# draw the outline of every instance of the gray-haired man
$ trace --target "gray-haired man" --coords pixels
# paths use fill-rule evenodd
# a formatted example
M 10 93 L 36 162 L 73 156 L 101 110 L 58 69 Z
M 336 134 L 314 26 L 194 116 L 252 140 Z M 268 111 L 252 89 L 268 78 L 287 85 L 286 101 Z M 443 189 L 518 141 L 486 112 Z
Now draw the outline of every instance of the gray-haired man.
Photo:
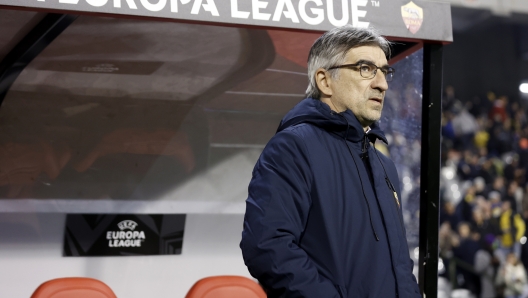
M 407 246 L 399 198 L 399 178 L 393 162 L 370 145 L 378 139 L 387 142 L 377 123 L 381 116 L 385 93 L 395 71 L 388 64 L 389 42 L 372 30 L 346 26 L 331 30 L 320 37 L 313 45 L 308 60 L 309 85 L 306 98 L 292 109 L 282 120 L 277 133 L 266 146 L 254 169 L 248 197 L 241 246 L 245 262 L 250 272 L 265 288 L 269 297 L 406 297 L 420 297 L 418 286 L 412 272 L 413 265 Z

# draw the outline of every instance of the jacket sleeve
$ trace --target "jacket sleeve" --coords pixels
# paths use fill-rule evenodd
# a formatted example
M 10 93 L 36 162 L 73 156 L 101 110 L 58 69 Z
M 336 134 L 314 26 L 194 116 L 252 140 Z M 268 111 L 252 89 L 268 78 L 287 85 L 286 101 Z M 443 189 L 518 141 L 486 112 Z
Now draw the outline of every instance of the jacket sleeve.
M 320 275 L 314 263 L 299 244 L 309 213 L 311 204 L 310 191 L 313 178 L 309 163 L 306 148 L 302 140 L 292 130 L 286 130 L 275 135 L 265 148 L 254 169 L 252 179 L 249 186 L 242 236 L 241 247 L 245 263 L 253 277 L 257 278 L 266 290 L 269 297 L 282 297 L 331 298 L 340 296 L 332 282 Z

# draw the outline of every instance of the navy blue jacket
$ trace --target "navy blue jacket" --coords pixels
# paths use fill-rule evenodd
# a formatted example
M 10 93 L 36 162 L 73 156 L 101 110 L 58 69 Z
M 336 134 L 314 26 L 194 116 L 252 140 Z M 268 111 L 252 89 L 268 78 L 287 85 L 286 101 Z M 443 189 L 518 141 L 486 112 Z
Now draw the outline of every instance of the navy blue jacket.
M 241 245 L 244 260 L 252 276 L 258 279 L 268 293 L 268 297 L 342 298 L 347 297 L 401 297 L 405 298 L 420 297 L 418 285 L 412 273 L 413 262 L 410 258 L 399 200 L 399 179 L 394 163 L 369 144 L 377 139 L 387 142 L 383 133 L 376 124 L 372 125 L 370 133 L 366 134 L 356 117 L 349 110 L 339 114 L 332 111 L 329 106 L 318 100 L 308 98 L 296 105 L 283 119 L 277 133 L 268 143 L 254 168 L 247 201 Z

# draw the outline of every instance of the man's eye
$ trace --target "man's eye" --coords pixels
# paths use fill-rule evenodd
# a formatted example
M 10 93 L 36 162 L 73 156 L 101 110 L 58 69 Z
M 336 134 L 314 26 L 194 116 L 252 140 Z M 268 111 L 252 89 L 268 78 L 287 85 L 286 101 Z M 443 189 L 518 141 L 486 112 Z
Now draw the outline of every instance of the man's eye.
M 360 70 L 363 72 L 372 72 L 374 68 L 371 66 L 366 64 L 362 64 L 361 66 L 360 64 Z

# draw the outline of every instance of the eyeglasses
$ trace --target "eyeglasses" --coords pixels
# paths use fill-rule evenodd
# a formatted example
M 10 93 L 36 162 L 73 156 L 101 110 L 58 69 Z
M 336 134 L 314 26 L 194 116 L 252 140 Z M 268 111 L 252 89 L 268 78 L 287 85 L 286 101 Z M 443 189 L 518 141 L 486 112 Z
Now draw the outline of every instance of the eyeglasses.
M 384 67 L 379 67 L 372 63 L 363 61 L 353 64 L 348 64 L 330 67 L 328 70 L 340 68 L 354 68 L 359 71 L 362 77 L 367 79 L 371 79 L 375 77 L 378 69 L 383 73 L 387 82 L 391 82 L 394 76 L 395 69 L 391 67 L 383 66 Z

